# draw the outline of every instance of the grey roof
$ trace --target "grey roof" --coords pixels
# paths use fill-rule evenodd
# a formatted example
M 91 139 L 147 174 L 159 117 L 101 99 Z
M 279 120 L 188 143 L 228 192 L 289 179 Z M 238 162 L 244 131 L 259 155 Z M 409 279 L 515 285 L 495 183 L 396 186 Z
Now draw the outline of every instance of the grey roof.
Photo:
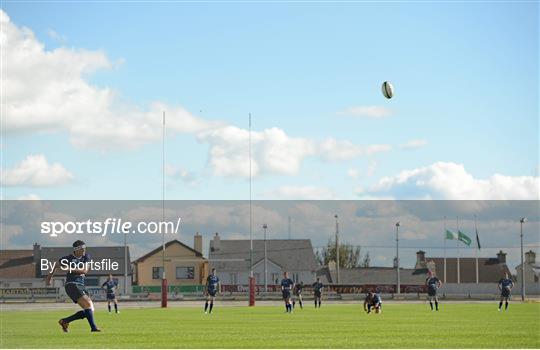
M 360 267 L 362 268 L 340 269 L 340 284 L 396 284 L 396 269 L 389 267 Z M 426 277 L 427 269 L 412 269 L 400 268 L 400 283 L 404 285 L 409 284 L 416 285 L 425 283 Z M 323 267 L 317 273 L 317 277 L 321 277 L 322 281 L 326 280 L 327 283 L 335 283 L 336 279 L 336 271 L 328 269 L 328 267 Z
M 124 254 L 125 246 L 108 246 L 106 247 L 89 247 L 85 250 L 92 260 L 97 261 L 104 259 L 110 259 L 113 261 L 118 263 L 118 270 L 113 271 L 109 270 L 94 270 L 89 272 L 88 276 L 105 275 L 111 273 L 114 275 L 123 275 L 125 270 L 124 271 L 125 263 Z M 57 261 L 64 256 L 70 255 L 73 251 L 73 247 L 41 247 L 40 254 L 40 259 L 47 259 L 50 261 Z M 127 262 L 130 267 L 130 260 L 129 247 L 127 247 Z M 47 271 L 43 271 L 38 268 L 38 272 L 43 276 L 47 275 Z M 54 274 L 63 275 L 66 273 L 60 269 Z M 128 270 L 128 274 L 131 274 L 131 269 L 129 266 Z
M 287 271 L 308 271 L 315 272 L 318 266 L 316 262 L 315 255 L 310 240 L 306 239 L 275 239 L 273 240 L 267 240 L 267 258 Z M 210 240 L 209 262 L 210 266 L 218 269 L 218 271 L 245 271 L 249 268 L 250 248 L 250 240 L 226 240 L 220 239 L 220 248 L 214 247 L 214 240 Z M 255 264 L 259 261 L 264 258 L 264 240 L 253 240 L 253 263 Z

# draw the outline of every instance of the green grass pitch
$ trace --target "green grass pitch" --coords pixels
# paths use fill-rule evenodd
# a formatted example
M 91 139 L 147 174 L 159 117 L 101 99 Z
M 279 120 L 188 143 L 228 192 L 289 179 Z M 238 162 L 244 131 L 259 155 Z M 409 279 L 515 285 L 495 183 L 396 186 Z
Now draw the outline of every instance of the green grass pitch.
M 120 314 L 107 314 L 102 303 L 97 305 L 96 320 L 103 333 L 90 333 L 86 319 L 71 323 L 69 333 L 63 333 L 56 320 L 79 310 L 74 306 L 72 311 L 2 311 L 1 316 L 1 348 L 225 348 L 439 348 L 540 348 L 540 304 L 511 304 L 508 312 L 498 312 L 495 302 L 488 304 L 442 304 L 440 312 L 430 312 L 428 304 L 386 304 L 381 315 L 363 313 L 360 305 L 326 305 L 316 310 L 310 302 L 303 310 L 297 308 L 293 314 L 284 314 L 284 307 L 273 306 L 241 307 L 222 307 L 217 303 L 213 315 L 205 315 L 199 307 L 179 307 L 164 309 L 122 309 Z

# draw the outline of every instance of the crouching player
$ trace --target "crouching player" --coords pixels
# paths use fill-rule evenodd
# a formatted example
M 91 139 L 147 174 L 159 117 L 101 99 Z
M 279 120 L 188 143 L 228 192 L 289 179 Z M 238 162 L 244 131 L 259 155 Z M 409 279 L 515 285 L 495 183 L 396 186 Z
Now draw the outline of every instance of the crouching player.
M 284 277 L 281 282 L 282 296 L 283 299 L 285 304 L 286 310 L 286 312 L 292 313 L 291 295 L 291 291 L 294 287 L 294 283 L 288 276 L 288 272 L 284 272 Z
M 118 306 L 118 302 L 115 293 L 118 286 L 118 283 L 113 279 L 112 274 L 109 274 L 109 276 L 107 280 L 102 284 L 102 288 L 106 290 L 107 302 L 108 312 L 111 313 L 111 302 L 113 302 L 114 303 L 115 313 L 119 314 Z
M 502 278 L 499 282 L 498 287 L 501 292 L 500 300 L 499 304 L 498 311 L 501 311 L 503 303 L 504 300 L 505 302 L 505 310 L 509 309 L 508 308 L 508 302 L 510 298 L 511 294 L 511 291 L 514 286 L 514 285 L 513 281 L 509 278 L 507 273 L 504 273 L 504 278 Z
M 220 284 L 219 279 L 216 274 L 216 269 L 212 267 L 211 274 L 207 277 L 207 281 L 205 289 L 206 301 L 204 310 L 205 314 L 209 313 L 210 314 L 212 313 L 215 297 L 217 293 L 220 289 Z M 209 305 L 209 310 L 207 309 Z
M 369 292 L 366 296 L 366 297 L 364 301 L 364 311 L 368 313 L 368 314 L 372 312 L 371 311 L 373 308 L 377 314 L 381 313 L 382 311 L 382 301 L 378 293 Z
M 65 290 L 67 295 L 71 298 L 73 302 L 79 305 L 83 310 L 76 313 L 68 317 L 59 320 L 58 322 L 64 332 L 68 332 L 69 323 L 76 320 L 86 318 L 90 326 L 92 332 L 100 332 L 94 321 L 94 307 L 92 302 L 85 287 L 85 276 L 88 272 L 87 268 L 68 271 L 66 275 Z M 63 262 L 69 264 L 74 263 L 76 264 L 90 262 L 90 258 L 86 253 L 85 242 L 78 240 L 73 243 L 73 253 L 60 259 L 51 273 L 47 276 L 46 281 L 47 286 L 51 285 L 51 280 L 55 272 Z
M 435 310 L 438 311 L 438 299 L 437 294 L 438 290 L 442 285 L 442 283 L 436 276 L 432 271 L 429 271 L 429 276 L 426 280 L 426 283 L 428 291 L 428 298 L 432 312 L 433 310 L 433 301 L 435 304 Z

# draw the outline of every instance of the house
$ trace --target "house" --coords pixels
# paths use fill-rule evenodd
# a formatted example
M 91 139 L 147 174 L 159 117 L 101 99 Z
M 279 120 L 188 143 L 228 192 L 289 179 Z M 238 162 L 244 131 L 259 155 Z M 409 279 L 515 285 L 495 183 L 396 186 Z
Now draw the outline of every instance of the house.
M 429 269 L 436 273 L 443 283 L 476 283 L 476 258 L 472 258 L 468 257 L 464 258 L 446 257 L 434 257 L 426 258 L 424 251 L 418 251 L 417 258 L 416 267 L 427 267 L 430 263 Z M 497 283 L 502 277 L 505 272 L 511 277 L 510 271 L 506 263 L 506 253 L 500 251 L 496 257 L 482 258 L 478 257 L 478 271 L 479 283 Z M 458 260 L 459 262 L 459 280 L 458 277 Z M 445 271 L 445 259 L 446 261 L 446 274 Z
M 540 264 L 536 262 L 536 254 L 531 250 L 525 253 L 525 258 L 524 263 L 525 267 L 524 271 L 525 287 L 526 292 L 529 291 L 535 291 L 537 294 L 540 290 Z M 522 265 L 520 264 L 516 266 L 517 276 L 517 282 L 521 285 L 521 273 Z
M 99 291 L 102 285 L 108 278 L 110 273 L 118 283 L 117 294 L 130 294 L 131 290 L 132 272 L 130 266 L 130 258 L 129 247 L 125 246 L 91 246 L 86 248 L 86 252 L 92 260 L 97 261 L 108 259 L 118 264 L 118 269 L 110 269 L 92 270 L 85 276 L 85 284 L 87 289 Z M 37 268 L 37 277 L 44 279 L 48 275 L 49 271 L 40 269 L 40 259 L 46 259 L 49 261 L 54 262 L 65 256 L 70 255 L 73 251 L 73 247 L 42 247 L 35 250 L 34 258 Z M 65 280 L 66 271 L 59 269 L 55 272 L 52 285 L 56 287 L 63 287 Z
M 194 249 L 177 240 L 168 241 L 165 245 L 165 272 L 167 281 L 170 286 L 190 285 L 203 284 L 208 274 L 208 260 L 203 257 L 202 252 L 202 236 L 197 233 L 194 237 Z M 159 286 L 161 282 L 163 270 L 163 248 L 160 244 L 160 246 L 134 261 L 134 284 L 141 286 Z
M 296 282 L 302 281 L 306 283 L 314 281 L 317 269 L 317 265 L 311 241 L 307 239 L 272 239 L 266 241 L 266 260 L 267 274 L 266 281 L 268 285 L 279 284 L 285 271 L 289 272 L 289 277 Z M 250 240 L 223 240 L 217 232 L 209 244 L 209 254 L 210 268 L 215 268 L 222 284 L 227 285 L 247 285 L 250 269 Z M 265 284 L 265 240 L 253 240 L 253 271 L 256 285 L 261 285 Z
M 43 287 L 45 278 L 49 272 L 47 269 L 41 269 L 41 259 L 46 259 L 51 262 L 56 262 L 62 257 L 71 254 L 74 248 L 70 247 L 42 247 L 36 242 L 31 250 L 0 250 L 0 286 L 4 288 L 30 288 Z M 131 272 L 129 268 L 129 247 L 120 246 L 108 247 L 99 246 L 97 247 L 88 247 L 87 252 L 93 260 L 110 259 L 118 264 L 118 270 L 93 270 L 88 273 L 85 279 L 86 287 L 99 289 L 110 273 L 119 283 L 119 294 L 124 294 L 124 284 L 126 287 L 125 292 L 129 293 L 131 290 Z M 63 287 L 65 280 L 66 272 L 59 269 L 55 273 L 52 283 L 52 287 Z M 127 279 L 125 273 L 126 260 L 128 268 Z M 64 288 L 60 288 L 61 292 Z
M 35 287 L 42 284 L 43 280 L 36 278 L 36 266 L 33 255 L 34 251 L 30 249 L 25 250 L 0 250 L 0 287 L 5 288 Z

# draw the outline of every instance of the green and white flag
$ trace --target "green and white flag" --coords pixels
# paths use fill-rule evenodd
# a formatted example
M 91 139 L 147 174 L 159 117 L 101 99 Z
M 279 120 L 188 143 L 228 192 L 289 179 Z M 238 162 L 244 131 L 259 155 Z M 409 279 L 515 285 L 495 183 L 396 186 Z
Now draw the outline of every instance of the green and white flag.
M 462 242 L 468 246 L 470 246 L 470 245 L 472 241 L 470 237 L 461 231 L 458 231 L 458 240 Z
M 446 239 L 451 240 L 458 240 L 459 237 L 458 234 L 449 230 L 446 230 Z

